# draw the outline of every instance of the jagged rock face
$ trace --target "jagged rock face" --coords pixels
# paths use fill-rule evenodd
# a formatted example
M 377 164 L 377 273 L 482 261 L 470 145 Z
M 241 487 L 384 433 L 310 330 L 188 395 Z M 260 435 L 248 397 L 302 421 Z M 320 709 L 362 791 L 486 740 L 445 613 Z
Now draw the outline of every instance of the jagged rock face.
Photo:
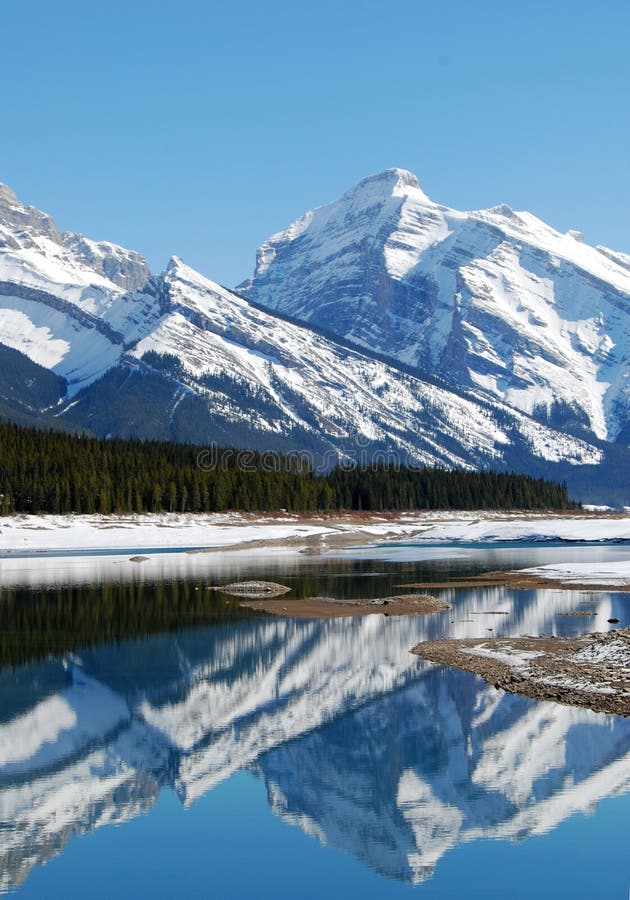
M 55 242 L 61 243 L 61 237 L 55 224 L 49 216 L 33 207 L 22 205 L 11 189 L 6 185 L 0 183 L 0 247 L 7 246 L 14 248 L 22 246 L 34 246 L 33 235 L 46 237 Z
M 64 244 L 72 250 L 75 255 L 89 267 L 126 291 L 138 291 L 145 286 L 150 277 L 150 271 L 146 261 L 138 252 L 130 251 L 105 241 L 98 242 L 92 241 L 82 235 L 71 233 L 64 233 L 62 237 Z
M 146 261 L 140 254 L 106 241 L 96 242 L 82 235 L 69 232 L 61 234 L 51 217 L 35 208 L 21 203 L 9 187 L 0 183 L 0 247 L 15 250 L 35 250 L 75 267 L 85 267 L 126 291 L 136 291 L 143 287 L 151 275 Z M 48 242 L 58 246 L 52 248 Z
M 255 275 L 239 289 L 256 302 L 322 328 L 412 366 L 438 373 L 458 388 L 474 387 L 544 421 L 564 427 L 585 429 L 606 440 L 625 439 L 630 413 L 630 257 L 604 248 L 587 246 L 579 233 L 560 234 L 529 213 L 500 206 L 489 210 L 464 213 L 434 203 L 423 193 L 412 173 L 393 169 L 363 181 L 337 201 L 313 210 L 259 247 Z

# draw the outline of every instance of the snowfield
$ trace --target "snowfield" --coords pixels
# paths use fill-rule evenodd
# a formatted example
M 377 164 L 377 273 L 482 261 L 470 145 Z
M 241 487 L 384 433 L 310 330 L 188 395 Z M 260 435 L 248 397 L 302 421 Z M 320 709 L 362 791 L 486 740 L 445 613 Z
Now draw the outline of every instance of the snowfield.
M 507 513 L 503 514 L 481 512 L 445 513 L 437 517 L 433 514 L 425 514 L 428 521 L 422 532 L 422 539 L 430 541 L 459 541 L 484 543 L 510 541 L 607 541 L 630 540 L 630 516 L 588 516 L 579 514 L 567 516 L 530 513 L 524 514 Z

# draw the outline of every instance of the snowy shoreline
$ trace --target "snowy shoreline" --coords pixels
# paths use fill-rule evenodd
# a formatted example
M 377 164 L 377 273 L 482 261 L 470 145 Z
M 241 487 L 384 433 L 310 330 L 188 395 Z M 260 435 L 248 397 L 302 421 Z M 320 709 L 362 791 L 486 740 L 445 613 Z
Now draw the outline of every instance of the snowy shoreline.
M 379 539 L 390 536 L 405 536 L 418 530 L 415 519 L 404 517 L 396 521 L 375 516 L 368 519 L 355 517 L 305 518 L 290 515 L 256 516 L 239 513 L 181 514 L 180 513 L 99 516 L 57 515 L 17 515 L 0 519 L 0 554 L 95 551 L 119 550 L 121 554 L 136 549 L 161 551 L 167 549 L 186 551 L 197 550 L 225 550 L 285 542 L 304 541 L 335 536 L 364 535 L 368 538 Z
M 399 515 L 340 515 L 304 517 L 279 514 L 258 516 L 240 513 L 181 514 L 175 513 L 124 515 L 12 515 L 0 519 L 0 554 L 120 550 L 121 554 L 137 548 L 226 550 L 284 542 L 298 543 L 354 538 L 370 541 L 406 539 L 429 543 L 460 542 L 491 543 L 511 541 L 630 541 L 630 515 L 593 514 L 503 513 L 480 511 L 431 511 Z
M 111 516 L 14 515 L 0 519 L 0 583 L 38 585 L 107 578 L 132 578 L 139 574 L 156 579 L 205 573 L 211 575 L 240 561 L 283 559 L 285 564 L 297 565 L 309 556 L 388 553 L 399 560 L 403 552 L 415 559 L 418 553 L 454 557 L 470 544 L 491 547 L 498 543 L 545 542 L 629 542 L 627 559 L 587 563 L 564 561 L 521 572 L 525 578 L 541 579 L 559 588 L 621 590 L 630 588 L 630 515 L 575 513 L 571 514 L 434 511 L 399 515 L 365 514 L 312 517 L 284 514 L 260 515 L 237 513 L 207 514 L 147 514 Z M 129 562 L 136 554 L 145 558 L 141 564 Z

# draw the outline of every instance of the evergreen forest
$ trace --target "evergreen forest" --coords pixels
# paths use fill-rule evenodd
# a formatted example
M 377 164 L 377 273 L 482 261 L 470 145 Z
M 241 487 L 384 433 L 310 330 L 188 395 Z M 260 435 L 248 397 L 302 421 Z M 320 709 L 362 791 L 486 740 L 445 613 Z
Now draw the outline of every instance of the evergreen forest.
M 569 497 L 566 485 L 515 473 L 421 468 L 381 463 L 366 465 L 339 464 L 329 471 L 317 473 L 304 457 L 222 448 L 211 448 L 166 442 L 98 438 L 36 429 L 9 423 L 0 423 L 0 513 L 108 514 L 113 513 L 237 511 L 264 512 L 283 510 L 296 513 L 346 511 L 392 511 L 434 509 L 566 509 L 577 506 Z

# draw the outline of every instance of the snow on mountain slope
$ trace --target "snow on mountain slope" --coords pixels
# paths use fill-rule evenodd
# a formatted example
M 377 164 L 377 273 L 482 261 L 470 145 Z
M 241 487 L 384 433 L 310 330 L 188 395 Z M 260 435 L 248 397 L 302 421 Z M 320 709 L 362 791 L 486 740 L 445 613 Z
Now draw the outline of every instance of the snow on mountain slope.
M 142 256 L 114 245 L 59 231 L 48 215 L 20 203 L 8 188 L 0 185 L 0 342 L 66 379 L 66 402 L 54 411 L 67 423 L 103 434 L 208 442 L 213 440 L 267 449 L 306 450 L 325 456 L 328 461 L 377 452 L 420 463 L 472 467 L 536 468 L 542 463 L 598 464 L 602 450 L 537 422 L 493 398 L 491 404 L 477 386 L 467 396 L 340 344 L 310 329 L 260 308 L 205 278 L 174 257 L 161 276 L 151 276 Z M 388 277 L 403 278 L 415 271 L 434 242 L 447 240 L 452 221 L 420 191 L 409 174 L 391 172 L 365 183 L 346 197 L 351 222 L 359 221 L 375 247 L 387 236 L 385 254 Z M 350 250 L 346 219 L 340 224 L 330 208 L 327 220 L 320 212 L 290 229 L 291 238 L 316 227 L 328 240 L 329 265 L 341 265 L 359 280 L 365 274 Z M 382 203 L 383 181 L 390 199 Z M 274 270 L 271 255 L 265 264 Z
M 66 378 L 71 396 L 98 378 L 119 361 L 125 343 L 136 340 L 159 315 L 155 295 L 137 292 L 148 280 L 149 270 L 140 254 L 104 242 L 98 243 L 70 233 L 60 234 L 51 218 L 34 208 L 23 206 L 6 186 L 0 185 L 0 341 Z
M 334 343 L 312 331 L 286 321 L 260 309 L 205 278 L 174 257 L 163 276 L 166 311 L 156 327 L 131 350 L 129 355 L 140 360 L 148 353 L 177 357 L 185 372 L 188 385 L 203 393 L 212 378 L 230 379 L 258 398 L 252 409 L 235 404 L 229 412 L 237 421 L 247 417 L 252 426 L 262 431 L 282 433 L 291 424 L 328 441 L 330 448 L 352 448 L 357 441 L 389 447 L 418 462 L 466 465 L 483 460 L 501 462 L 512 443 L 525 444 L 532 455 L 548 460 L 570 459 L 576 463 L 599 461 L 599 451 L 585 443 L 562 435 L 506 409 L 490 409 Z
M 0 342 L 23 353 L 35 362 L 68 379 L 70 396 L 103 374 L 120 360 L 123 342 L 114 340 L 106 333 L 101 332 L 95 325 L 83 324 L 65 311 L 52 308 L 46 303 L 10 294 L 0 294 Z
M 515 212 L 506 206 L 464 213 L 436 204 L 425 195 L 411 173 L 395 168 L 361 181 L 337 201 L 311 211 L 287 229 L 271 237 L 259 248 L 255 275 L 240 288 L 256 302 L 322 328 L 412 366 L 438 372 L 458 388 L 475 387 L 527 413 L 556 424 L 586 427 L 599 437 L 614 441 L 630 421 L 630 256 L 586 245 L 578 233 L 560 234 L 528 212 Z

